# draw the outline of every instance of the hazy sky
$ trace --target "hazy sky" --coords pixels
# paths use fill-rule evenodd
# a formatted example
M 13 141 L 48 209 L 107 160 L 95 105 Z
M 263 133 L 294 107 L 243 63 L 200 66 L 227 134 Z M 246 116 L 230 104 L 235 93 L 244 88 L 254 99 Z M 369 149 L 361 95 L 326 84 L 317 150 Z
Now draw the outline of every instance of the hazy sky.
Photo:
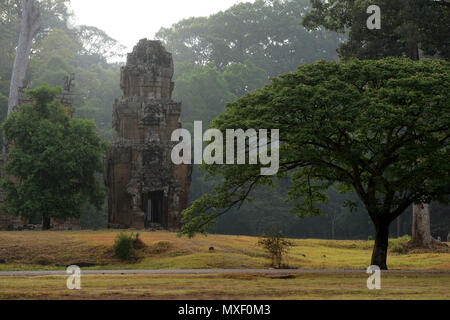
M 157 31 L 162 27 L 168 27 L 182 19 L 191 17 L 206 16 L 226 9 L 243 0 L 72 0 L 72 9 L 76 16 L 75 24 L 81 24 L 95 26 L 107 32 L 110 36 L 126 46 L 130 51 L 138 41 L 143 38 L 147 38 L 152 39 Z M 246 0 L 246 2 L 253 2 L 253 0 Z

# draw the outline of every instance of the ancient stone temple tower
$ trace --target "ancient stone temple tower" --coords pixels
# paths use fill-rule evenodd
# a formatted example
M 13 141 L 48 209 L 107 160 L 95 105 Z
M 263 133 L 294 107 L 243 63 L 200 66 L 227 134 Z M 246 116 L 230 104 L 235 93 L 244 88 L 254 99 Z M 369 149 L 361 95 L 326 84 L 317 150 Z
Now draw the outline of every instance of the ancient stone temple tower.
M 181 127 L 179 120 L 181 112 L 181 103 L 174 102 L 171 97 L 174 87 L 172 80 L 174 69 L 172 55 L 166 51 L 161 42 L 142 39 L 128 56 L 126 66 L 121 69 L 121 87 L 123 94 L 122 100 L 116 100 L 113 109 L 113 141 L 107 160 L 106 184 L 109 189 L 108 208 L 110 228 L 153 228 L 160 227 L 171 230 L 178 230 L 181 222 L 181 212 L 187 207 L 191 177 L 191 167 L 187 165 L 174 165 L 171 160 L 171 152 L 176 143 L 170 141 L 172 132 Z

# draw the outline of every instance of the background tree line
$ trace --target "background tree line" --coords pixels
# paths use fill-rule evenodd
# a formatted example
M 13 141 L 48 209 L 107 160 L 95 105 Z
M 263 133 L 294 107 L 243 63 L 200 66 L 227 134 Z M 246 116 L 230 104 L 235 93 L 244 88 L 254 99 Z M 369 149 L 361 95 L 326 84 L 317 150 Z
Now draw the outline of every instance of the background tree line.
M 257 0 L 253 3 L 242 3 L 211 16 L 183 19 L 169 28 L 162 28 L 156 35 L 173 54 L 175 65 L 175 86 L 174 98 L 183 102 L 182 122 L 184 127 L 191 128 L 194 120 L 202 120 L 205 125 L 224 112 L 226 104 L 264 85 L 272 77 L 295 70 L 298 65 L 319 60 L 339 60 L 337 48 L 348 39 L 347 34 L 327 30 L 319 23 L 311 30 L 302 25 L 303 20 L 311 11 L 310 0 L 283 1 L 279 0 Z M 102 138 L 110 141 L 113 98 L 119 97 L 120 63 L 111 63 L 124 53 L 122 47 L 101 30 L 91 26 L 70 27 L 69 0 L 47 0 L 42 2 L 43 25 L 33 46 L 29 72 L 27 77 L 30 89 L 47 82 L 50 86 L 60 86 L 65 75 L 75 72 L 76 82 L 75 117 L 93 119 Z M 330 190 L 331 201 L 323 209 L 327 216 L 299 219 L 288 211 L 289 205 L 283 201 L 291 178 L 277 182 L 274 189 L 262 188 L 257 190 L 253 201 L 221 218 L 212 231 L 221 233 L 259 235 L 268 230 L 280 230 L 289 236 L 300 237 L 365 239 L 373 234 L 369 219 L 361 205 L 352 210 L 342 207 L 343 197 Z M 6 115 L 9 84 L 20 23 L 20 0 L 0 0 L 0 121 L 4 120 Z M 445 237 L 450 225 L 450 217 L 444 213 L 449 209 L 433 203 L 431 220 L 433 234 Z M 106 227 L 106 214 L 86 204 L 82 220 L 83 227 Z M 213 185 L 215 181 L 204 181 L 204 174 L 195 167 L 191 195 L 191 200 L 197 199 Z M 411 231 L 411 217 L 403 215 L 398 228 L 393 226 L 390 234 L 405 234 Z

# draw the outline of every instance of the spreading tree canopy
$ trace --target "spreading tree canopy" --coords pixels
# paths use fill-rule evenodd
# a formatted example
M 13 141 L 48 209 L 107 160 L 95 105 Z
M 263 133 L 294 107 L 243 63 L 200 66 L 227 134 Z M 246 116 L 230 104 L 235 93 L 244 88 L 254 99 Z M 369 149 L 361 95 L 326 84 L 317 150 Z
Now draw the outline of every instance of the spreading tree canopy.
M 38 213 L 43 219 L 44 228 L 50 228 L 50 218 L 66 219 L 74 217 L 79 219 L 81 212 L 81 206 L 87 201 L 94 205 L 100 210 L 104 202 L 104 188 L 99 182 L 95 174 L 103 171 L 102 158 L 102 153 L 106 150 L 106 146 L 98 136 L 93 121 L 69 118 L 66 110 L 55 97 L 60 92 L 59 88 L 50 88 L 47 84 L 27 92 L 33 103 L 21 106 L 20 110 L 13 112 L 2 126 L 4 134 L 7 140 L 12 142 L 8 160 L 4 168 L 6 173 L 2 178 L 1 188 L 5 193 L 3 210 L 10 214 L 26 217 L 35 217 Z
M 389 58 L 381 60 L 352 60 L 345 63 L 321 62 L 300 66 L 296 72 L 286 74 L 274 79 L 272 83 L 228 105 L 225 113 L 214 120 L 211 126 L 224 132 L 228 129 L 280 129 L 280 169 L 277 179 L 290 174 L 292 178 L 288 199 L 293 203 L 293 210 L 301 216 L 320 214 L 320 204 L 329 200 L 326 191 L 334 185 L 343 191 L 353 190 L 358 195 L 375 226 L 376 237 L 372 263 L 386 269 L 389 224 L 413 204 L 431 200 L 445 201 L 450 193 L 450 164 L 449 145 L 450 139 L 449 62 L 437 60 L 413 61 L 409 59 Z M 251 199 L 252 192 L 257 186 L 273 184 L 274 177 L 260 176 L 260 165 L 213 165 L 204 165 L 209 176 L 220 176 L 222 180 L 212 193 L 204 195 L 185 211 L 183 233 L 193 236 L 196 232 L 204 232 L 213 225 L 216 218 L 225 213 L 232 207 Z

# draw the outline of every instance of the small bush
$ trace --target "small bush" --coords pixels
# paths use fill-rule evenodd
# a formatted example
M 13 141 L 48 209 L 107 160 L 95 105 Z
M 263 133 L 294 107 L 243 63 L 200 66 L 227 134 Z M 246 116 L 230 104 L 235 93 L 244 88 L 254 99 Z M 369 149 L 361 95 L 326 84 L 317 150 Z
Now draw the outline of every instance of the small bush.
M 408 242 L 412 239 L 407 235 L 396 239 L 390 239 L 389 242 L 389 251 L 393 253 L 401 254 L 405 254 L 408 253 Z
M 38 265 L 47 266 L 53 264 L 53 260 L 51 257 L 44 255 L 40 255 L 36 257 L 32 260 L 32 263 Z
M 168 241 L 158 241 L 153 244 L 151 248 L 152 253 L 159 254 L 166 252 L 173 246 L 172 242 Z
M 290 247 L 294 246 L 294 244 L 286 239 L 284 237 L 281 232 L 277 233 L 273 233 L 266 236 L 258 242 L 258 245 L 262 246 L 269 254 L 271 258 L 272 262 L 271 266 L 280 269 L 285 265 L 282 264 L 283 256 L 288 253 Z
M 116 237 L 115 242 L 113 246 L 114 256 L 123 261 L 128 261 L 133 260 L 137 257 L 136 256 L 134 245 L 136 238 L 133 234 L 129 234 L 121 232 Z

